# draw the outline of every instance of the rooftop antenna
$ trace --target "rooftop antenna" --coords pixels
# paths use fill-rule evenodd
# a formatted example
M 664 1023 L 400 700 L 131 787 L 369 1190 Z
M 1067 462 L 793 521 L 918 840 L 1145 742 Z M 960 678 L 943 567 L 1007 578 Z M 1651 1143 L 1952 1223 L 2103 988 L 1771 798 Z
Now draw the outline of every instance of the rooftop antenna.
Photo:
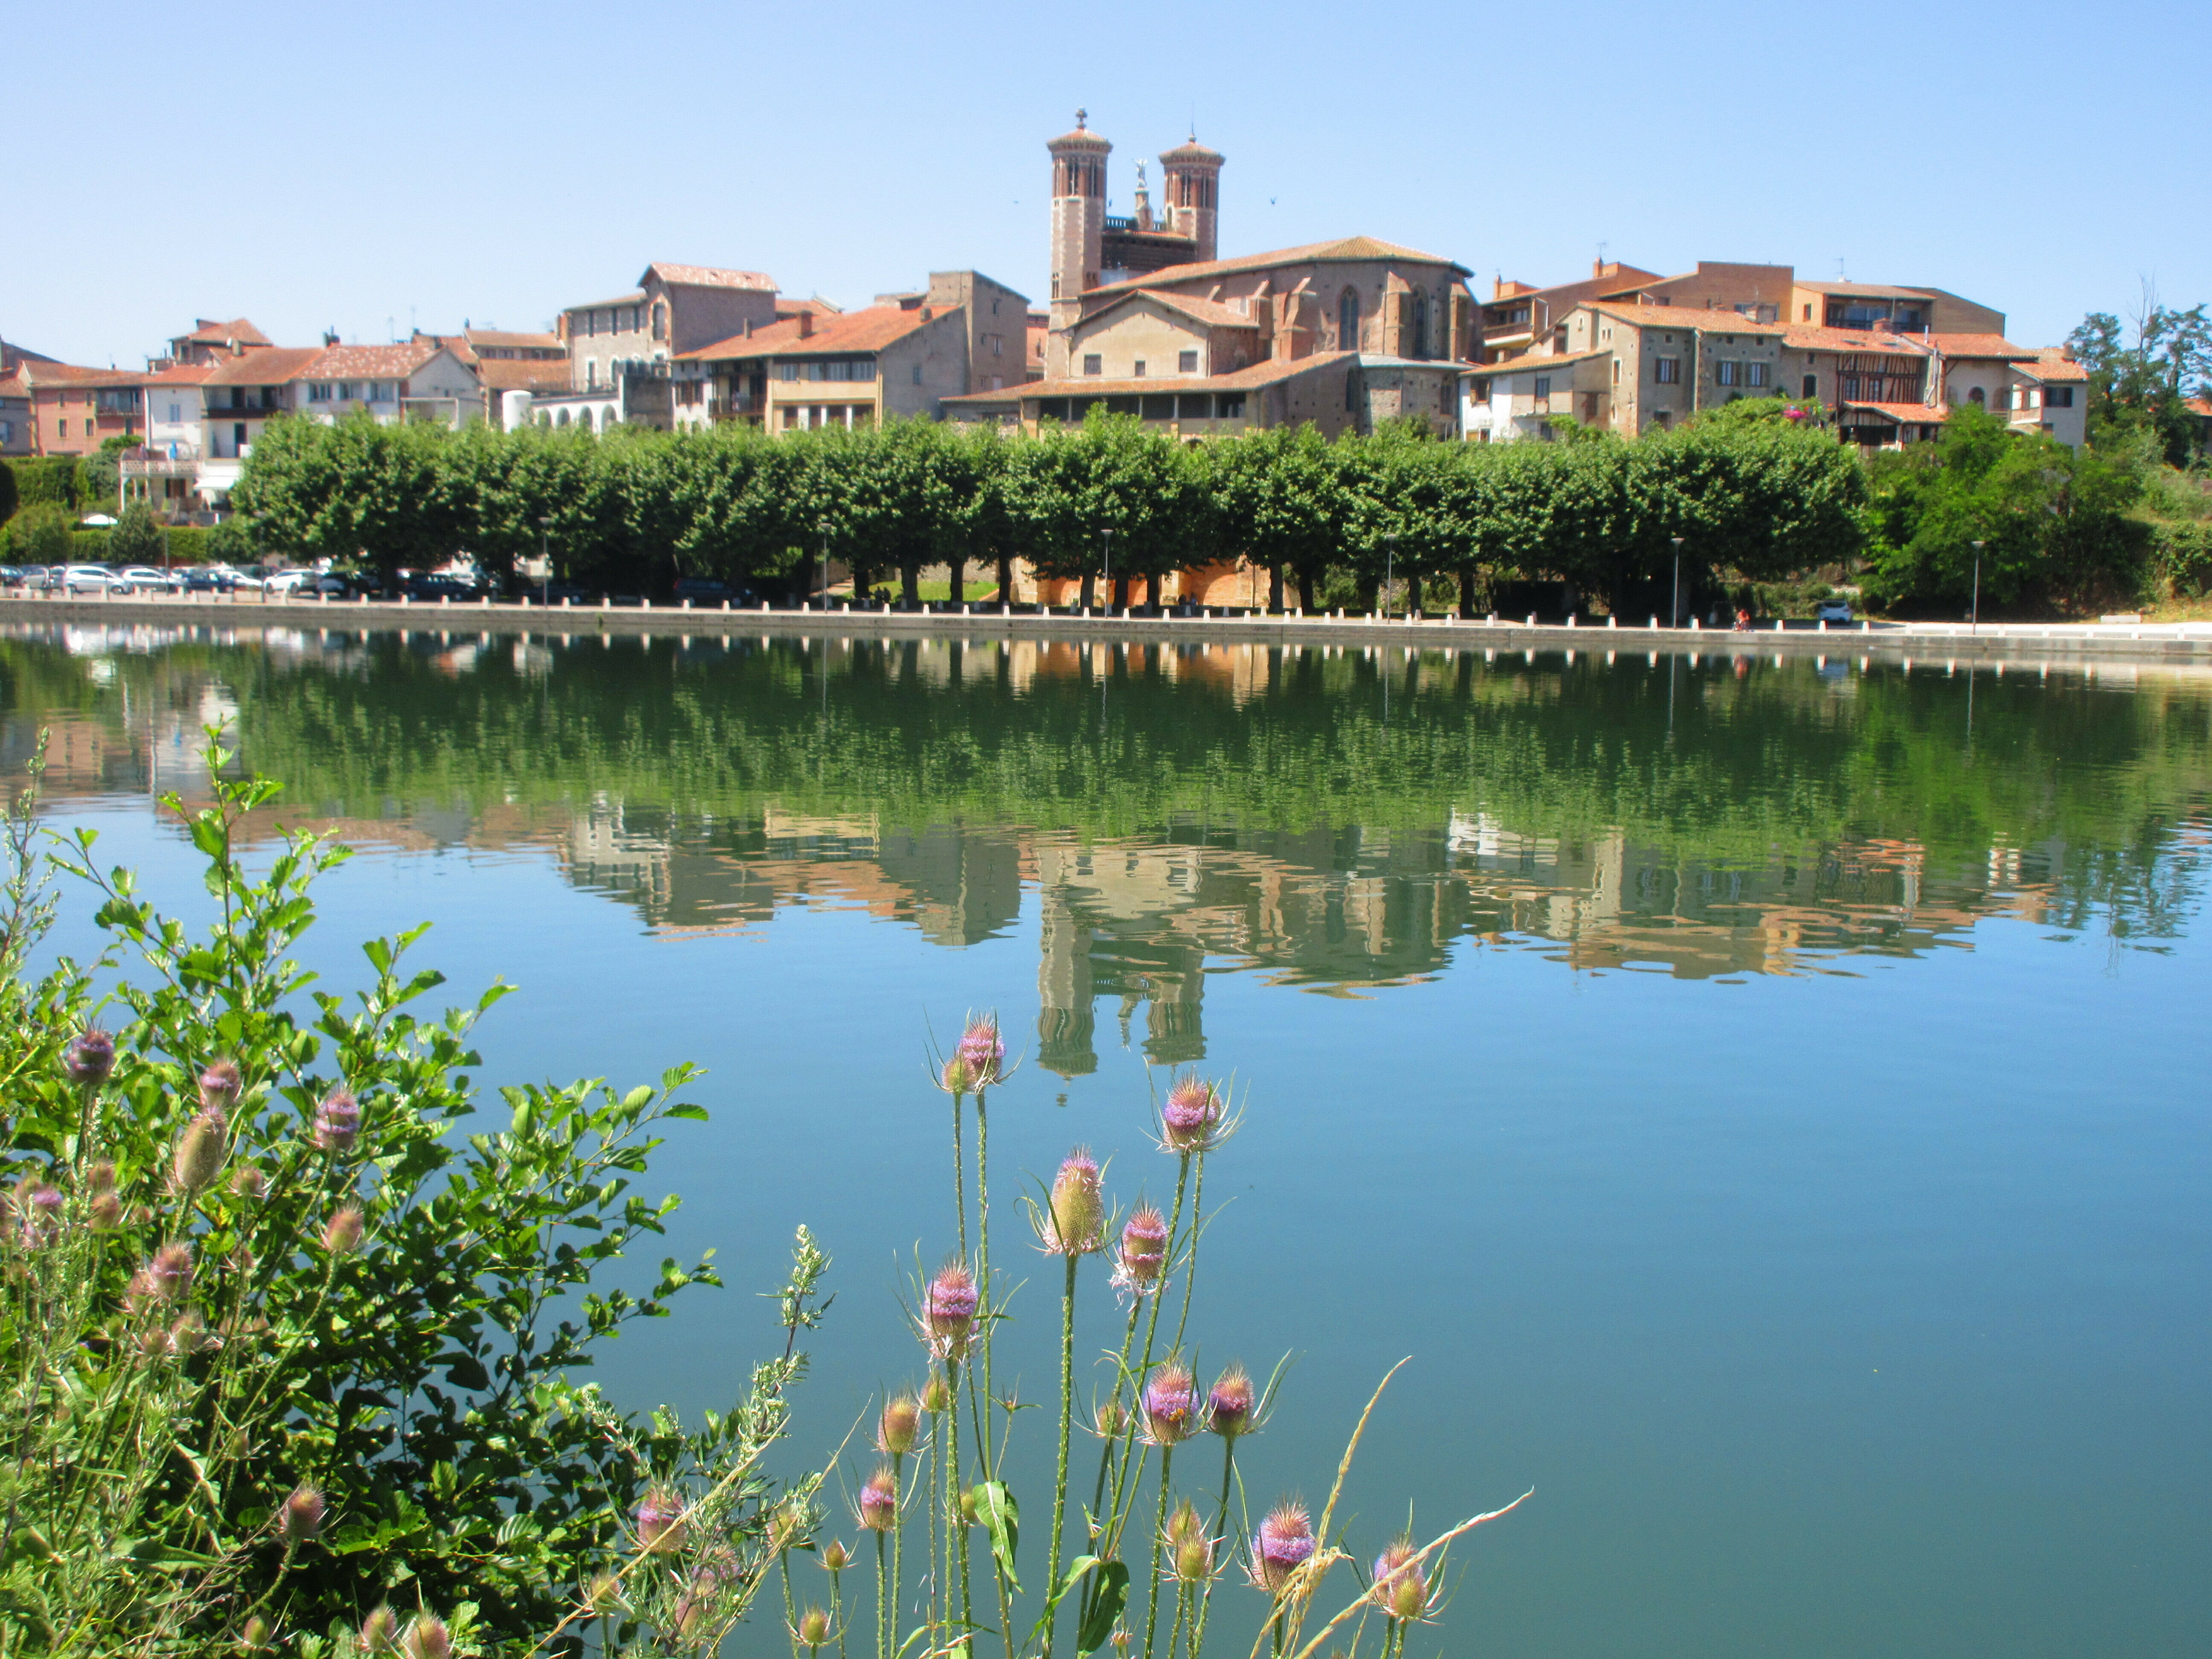
M 1845 274 L 1845 260 L 1842 256 L 1838 256 L 1837 262 L 1838 269 L 1838 281 L 1840 282 L 1847 280 Z

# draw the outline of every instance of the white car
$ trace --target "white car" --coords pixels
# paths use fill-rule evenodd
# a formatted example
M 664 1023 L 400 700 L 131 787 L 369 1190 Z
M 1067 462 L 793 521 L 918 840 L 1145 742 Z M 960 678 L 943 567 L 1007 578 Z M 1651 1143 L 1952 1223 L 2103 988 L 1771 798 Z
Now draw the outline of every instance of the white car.
M 319 573 L 307 568 L 292 568 L 280 570 L 267 576 L 261 584 L 264 592 L 271 594 L 292 595 L 304 589 L 310 592 L 318 592 Z
M 1819 602 L 1815 606 L 1814 618 L 1817 623 L 1849 624 L 1855 621 L 1850 600 L 1843 598 L 1831 598 Z
M 148 567 L 126 567 L 117 574 L 133 591 L 169 592 L 179 591 L 182 582 L 171 574 Z
M 128 594 L 131 590 L 131 583 L 105 566 L 93 564 L 76 564 L 66 567 L 60 586 L 70 594 L 97 592 Z

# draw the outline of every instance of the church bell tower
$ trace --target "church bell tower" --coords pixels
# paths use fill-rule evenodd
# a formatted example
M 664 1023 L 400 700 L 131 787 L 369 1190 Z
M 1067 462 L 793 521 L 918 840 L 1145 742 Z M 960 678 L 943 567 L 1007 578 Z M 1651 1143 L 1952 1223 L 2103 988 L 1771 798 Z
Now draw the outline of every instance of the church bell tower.
M 1048 142 L 1053 169 L 1049 306 L 1051 324 L 1046 372 L 1048 378 L 1062 378 L 1067 371 L 1066 333 L 1080 315 L 1079 295 L 1099 283 L 1105 216 L 1108 158 L 1113 146 L 1086 126 L 1087 111 L 1078 110 L 1076 128 Z
M 1184 144 L 1161 154 L 1169 216 L 1169 226 L 1176 234 L 1191 238 L 1195 246 L 1194 261 L 1202 264 L 1218 258 L 1218 179 L 1225 159 L 1222 154 L 1198 143 L 1194 133 Z

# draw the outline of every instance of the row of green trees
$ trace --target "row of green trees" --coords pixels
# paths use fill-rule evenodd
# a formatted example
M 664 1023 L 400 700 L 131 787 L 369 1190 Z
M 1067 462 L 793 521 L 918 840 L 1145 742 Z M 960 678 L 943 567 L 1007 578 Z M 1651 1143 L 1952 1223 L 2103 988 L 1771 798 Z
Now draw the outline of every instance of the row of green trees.
M 1048 577 L 1079 580 L 1085 603 L 1110 564 L 1115 603 L 1126 605 L 1132 580 L 1242 561 L 1267 570 L 1270 604 L 1374 603 L 1384 577 L 1455 586 L 1470 614 L 1488 580 L 1555 579 L 1621 609 L 1664 608 L 1675 538 L 1682 538 L 1686 593 L 1707 570 L 1764 579 L 1850 559 L 1859 548 L 1864 477 L 1854 454 L 1822 433 L 1742 414 L 1634 441 L 1579 433 L 1565 443 L 1491 447 L 1436 441 L 1412 425 L 1328 441 L 1311 428 L 1272 430 L 1189 447 L 1130 418 L 1094 413 L 1085 423 L 1031 438 L 920 422 L 775 436 L 737 425 L 691 433 L 382 427 L 368 420 L 271 422 L 232 499 L 272 554 L 364 561 L 385 572 L 435 566 L 462 550 L 501 577 L 543 549 L 571 580 L 607 592 L 661 593 L 681 574 L 802 591 L 822 556 L 844 562 L 863 588 L 895 574 L 909 605 L 926 566 L 995 565 L 1003 592 L 1017 556 Z

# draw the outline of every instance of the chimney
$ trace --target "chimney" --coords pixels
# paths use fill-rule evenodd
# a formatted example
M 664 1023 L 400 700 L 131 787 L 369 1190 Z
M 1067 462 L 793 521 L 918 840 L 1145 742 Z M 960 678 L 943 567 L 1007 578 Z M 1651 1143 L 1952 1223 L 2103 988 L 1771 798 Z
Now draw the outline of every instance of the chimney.
M 920 308 L 920 318 L 924 323 L 931 320 L 933 315 L 933 307 L 925 303 Z
M 334 330 L 326 329 L 322 336 L 324 346 L 327 349 L 335 349 L 339 343 L 339 337 Z
M 802 339 L 810 338 L 812 335 L 814 317 L 811 309 L 802 309 L 799 314 L 799 337 Z
M 232 354 L 234 357 L 242 357 L 245 350 L 243 343 L 235 338 L 229 342 Z
M 750 318 L 747 318 L 744 323 L 743 332 L 744 337 L 749 339 L 752 337 L 756 321 Z
M 1892 319 L 1885 317 L 1873 320 L 1869 331 L 1874 333 L 1886 335 L 1894 332 L 1894 326 Z

